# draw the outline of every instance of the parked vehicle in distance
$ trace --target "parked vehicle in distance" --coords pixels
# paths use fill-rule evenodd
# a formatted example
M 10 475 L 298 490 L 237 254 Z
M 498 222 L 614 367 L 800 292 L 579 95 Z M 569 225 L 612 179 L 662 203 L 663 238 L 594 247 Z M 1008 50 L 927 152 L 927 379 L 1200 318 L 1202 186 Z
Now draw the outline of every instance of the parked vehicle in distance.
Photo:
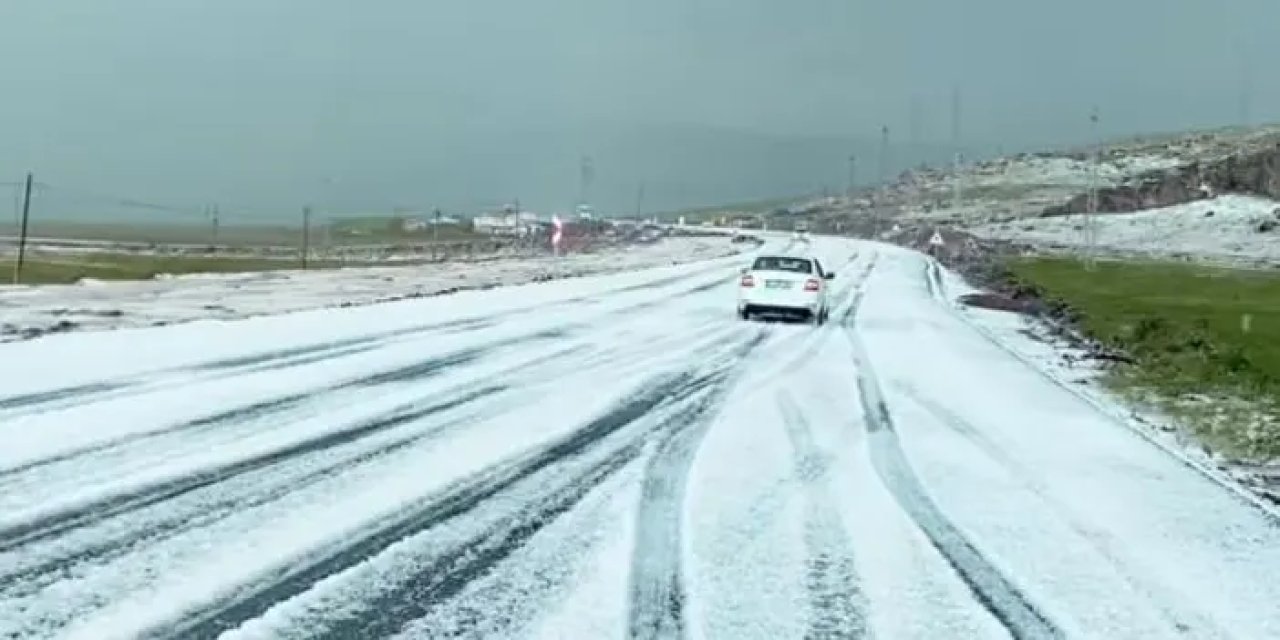
M 824 324 L 829 315 L 828 298 L 828 281 L 835 278 L 835 273 L 825 272 L 818 259 L 806 256 L 780 255 L 763 255 L 756 258 L 751 267 L 744 269 L 739 282 L 737 301 L 737 311 L 740 318 L 747 320 L 757 317 L 778 317 L 799 319 L 817 325 Z

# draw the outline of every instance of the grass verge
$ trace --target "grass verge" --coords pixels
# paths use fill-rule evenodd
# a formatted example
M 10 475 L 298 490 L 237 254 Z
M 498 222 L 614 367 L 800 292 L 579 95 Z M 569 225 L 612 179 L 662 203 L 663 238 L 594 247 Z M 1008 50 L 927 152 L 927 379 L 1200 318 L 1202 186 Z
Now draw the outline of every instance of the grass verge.
M 1209 448 L 1230 457 L 1252 461 L 1280 458 L 1280 278 L 1280 274 L 1162 262 L 1100 261 L 1092 271 L 1071 258 L 1035 258 L 1011 260 L 1009 267 L 1015 278 L 1052 300 L 1061 301 L 1075 312 L 1078 327 L 1091 337 L 1134 358 L 1134 365 L 1117 365 L 1108 376 L 1109 385 L 1131 398 L 1153 403 L 1186 422 Z

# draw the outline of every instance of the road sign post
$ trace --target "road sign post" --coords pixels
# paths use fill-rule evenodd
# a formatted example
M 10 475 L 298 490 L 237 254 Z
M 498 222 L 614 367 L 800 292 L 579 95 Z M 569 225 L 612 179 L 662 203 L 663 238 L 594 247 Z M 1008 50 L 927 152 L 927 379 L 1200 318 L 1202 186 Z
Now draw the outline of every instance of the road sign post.
M 938 230 L 935 229 L 929 240 L 929 247 L 928 249 L 929 255 L 936 257 L 937 253 L 945 246 L 945 240 Z

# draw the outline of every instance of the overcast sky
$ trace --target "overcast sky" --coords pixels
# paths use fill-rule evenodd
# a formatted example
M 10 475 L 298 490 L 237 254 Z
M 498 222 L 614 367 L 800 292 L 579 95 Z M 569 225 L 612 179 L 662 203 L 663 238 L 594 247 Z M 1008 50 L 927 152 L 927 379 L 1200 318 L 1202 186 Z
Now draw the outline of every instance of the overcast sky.
M 0 14 L 0 183 L 32 170 L 54 187 L 194 206 L 216 201 L 246 214 L 266 215 L 312 202 L 334 210 L 373 210 L 394 206 L 474 209 L 514 198 L 540 211 L 572 206 L 578 191 L 578 157 L 592 155 L 597 177 L 589 196 L 605 209 L 632 209 L 640 183 L 646 183 L 645 207 L 652 209 L 746 199 L 844 184 L 846 149 L 859 151 L 870 167 L 881 125 L 890 125 L 894 142 L 948 145 L 951 86 L 962 87 L 963 138 L 968 147 L 1014 149 L 1085 141 L 1090 106 L 1100 108 L 1103 133 L 1113 134 L 1237 123 L 1247 115 L 1240 98 L 1250 77 L 1248 117 L 1256 122 L 1277 117 L 1280 1 L 1255 0 L 626 0 L 3 0 Z M 903 150 L 896 163 L 917 158 Z

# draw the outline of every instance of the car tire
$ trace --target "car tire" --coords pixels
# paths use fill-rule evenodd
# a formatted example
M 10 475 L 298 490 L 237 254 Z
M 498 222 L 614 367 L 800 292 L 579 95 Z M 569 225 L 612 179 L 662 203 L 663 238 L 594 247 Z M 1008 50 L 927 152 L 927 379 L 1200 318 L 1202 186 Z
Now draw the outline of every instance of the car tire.
M 746 309 L 739 309 L 738 314 L 739 318 L 744 321 L 748 321 L 752 318 L 750 312 Z

